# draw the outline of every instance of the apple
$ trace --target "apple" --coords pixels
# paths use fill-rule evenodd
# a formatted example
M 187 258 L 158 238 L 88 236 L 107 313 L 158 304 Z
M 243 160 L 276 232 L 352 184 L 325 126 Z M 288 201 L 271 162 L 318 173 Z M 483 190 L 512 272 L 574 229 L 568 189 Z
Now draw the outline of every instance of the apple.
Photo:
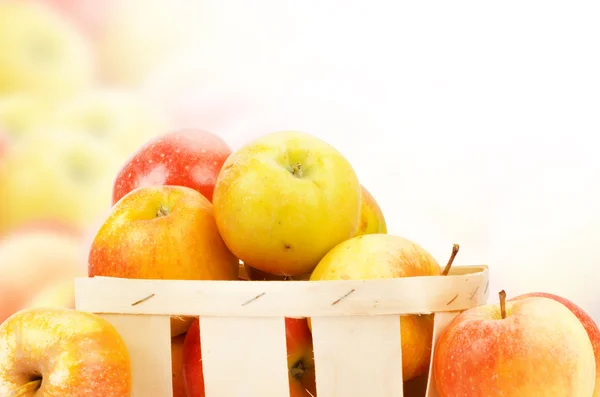
M 399 236 L 384 234 L 367 234 L 349 239 L 339 244 L 323 257 L 312 273 L 309 280 L 356 280 L 424 276 L 438 276 L 442 274 L 440 266 L 436 261 L 424 248 L 409 240 Z M 433 315 L 404 315 L 400 317 L 403 381 L 408 381 L 426 373 L 429 367 L 433 333 Z
M 82 93 L 58 104 L 46 123 L 51 125 L 56 130 L 65 129 L 90 136 L 102 143 L 106 143 L 115 151 L 120 153 L 120 158 L 124 161 L 145 142 L 161 133 L 167 126 L 167 116 L 151 102 L 146 100 L 134 91 L 121 88 L 110 88 L 102 86 Z
M 48 120 L 50 120 L 55 104 L 43 98 L 30 93 L 22 92 L 20 93 L 13 93 L 0 97 L 0 128 L 9 136 L 13 142 L 47 126 Z
M 173 397 L 188 397 L 185 389 L 185 385 L 183 369 L 183 350 L 185 339 L 187 334 L 183 333 L 172 338 L 171 343 L 172 376 L 173 392 Z
M 358 236 L 366 234 L 380 233 L 387 234 L 387 225 L 382 211 L 374 197 L 371 194 L 362 184 L 361 187 L 361 204 L 360 223 L 355 236 Z
M 142 187 L 136 189 L 127 194 L 114 205 L 110 213 L 97 232 L 91 244 L 88 262 L 88 276 L 102 276 L 144 279 L 197 280 L 237 280 L 239 272 L 239 260 L 228 250 L 221 237 L 216 226 L 212 204 L 196 190 L 182 186 L 163 185 Z M 171 323 L 171 332 L 173 336 L 186 332 L 193 319 L 189 317 L 173 317 Z
M 111 11 L 114 6 L 115 0 L 105 0 L 101 1 L 93 0 L 32 0 L 45 3 L 57 10 L 81 31 L 93 39 L 98 36 L 107 22 Z
M 50 98 L 62 98 L 88 88 L 92 85 L 94 77 L 94 58 L 88 41 L 61 15 L 53 9 L 39 2 L 12 0 L 6 0 L 0 3 L 0 76 L 0 94 L 5 95 L 13 93 L 26 92 Z
M 309 280 L 310 276 L 310 273 L 305 274 L 296 276 L 288 276 L 271 274 L 260 270 L 254 267 L 244 264 L 246 274 L 249 281 L 274 281 L 297 280 Z
M 48 131 L 44 133 L 34 133 L 16 142 L 6 154 L 0 172 L 0 234 L 25 223 L 40 219 L 59 221 L 72 224 L 77 228 L 84 229 L 110 209 L 110 188 L 121 162 L 120 157 L 109 146 L 100 144 L 90 137 L 65 131 Z
M 227 143 L 218 136 L 206 131 L 198 129 L 179 129 L 156 137 L 150 140 L 137 150 L 118 173 L 114 183 L 112 200 L 114 204 L 126 194 L 138 187 L 158 185 L 174 185 L 185 186 L 196 190 L 212 202 L 215 183 L 220 170 L 227 157 L 231 154 L 231 150 Z
M 596 378 L 594 351 L 586 330 L 575 314 L 564 305 L 553 299 L 538 297 L 525 298 L 506 302 L 505 291 L 500 291 L 500 304 L 483 305 L 466 310 L 453 319 L 441 333 L 435 347 L 433 365 L 434 381 L 440 397 L 460 396 L 513 397 L 546 395 L 551 396 L 592 396 Z
M 34 305 L 70 305 L 74 286 L 74 278 L 79 277 L 85 277 L 87 272 L 85 257 L 81 251 L 81 240 L 75 236 L 46 229 L 30 229 L 4 235 L 0 240 L 0 289 L 2 296 L 0 303 L 0 323 L 18 310 Z
M 534 297 L 541 297 L 553 299 L 563 304 L 572 312 L 576 315 L 584 327 L 591 341 L 595 355 L 596 369 L 596 375 L 595 388 L 592 397 L 600 397 L 600 330 L 598 326 L 590 316 L 580 307 L 573 302 L 563 297 L 554 294 L 542 292 L 531 292 L 509 299 L 512 301 Z
M 94 396 L 115 397 L 131 396 L 132 384 L 132 373 L 129 353 L 124 342 L 118 332 L 108 321 L 97 315 L 72 309 L 26 309 L 16 313 L 0 325 L 0 396 L 39 396 L 90 397 Z
M 286 333 L 287 361 L 289 371 L 290 397 L 312 397 L 316 396 L 315 366 L 313 349 L 312 336 L 306 319 L 299 319 L 285 318 Z M 197 318 L 192 324 L 185 339 L 183 350 L 184 383 L 186 387 L 187 397 L 205 397 L 200 336 L 199 320 Z
M 331 145 L 309 134 L 293 131 L 282 131 L 269 134 L 252 141 L 230 155 L 223 165 L 215 186 L 213 201 L 218 228 L 227 246 L 238 258 L 261 271 L 279 275 L 299 275 L 311 272 L 323 256 L 336 245 L 353 236 L 358 227 L 361 202 L 360 186 L 356 173 L 347 159 Z

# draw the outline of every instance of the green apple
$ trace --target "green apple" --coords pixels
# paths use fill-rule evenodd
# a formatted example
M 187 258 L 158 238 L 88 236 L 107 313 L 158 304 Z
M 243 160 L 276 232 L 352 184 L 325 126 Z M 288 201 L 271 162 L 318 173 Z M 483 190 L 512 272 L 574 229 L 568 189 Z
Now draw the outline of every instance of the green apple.
M 90 86 L 94 77 L 94 60 L 90 45 L 80 33 L 72 27 L 61 14 L 40 2 L 5 0 L 0 3 L 0 94 L 6 95 L 17 92 L 31 92 L 41 95 L 55 97 L 73 94 Z
M 223 239 L 232 252 L 247 265 L 270 274 L 295 276 L 311 272 L 324 255 L 336 245 L 353 236 L 358 227 L 361 203 L 361 189 L 356 173 L 347 159 L 334 147 L 318 138 L 302 132 L 285 131 L 269 134 L 249 143 L 229 156 L 223 165 L 216 182 L 213 198 L 216 221 Z
M 100 144 L 89 136 L 70 132 L 65 130 L 57 131 L 48 130 L 41 133 L 28 135 L 14 144 L 7 152 L 0 171 L 0 233 L 23 224 L 40 219 L 61 221 L 84 229 L 95 223 L 110 210 L 111 203 L 111 191 L 113 179 L 120 166 L 121 158 L 107 145 Z

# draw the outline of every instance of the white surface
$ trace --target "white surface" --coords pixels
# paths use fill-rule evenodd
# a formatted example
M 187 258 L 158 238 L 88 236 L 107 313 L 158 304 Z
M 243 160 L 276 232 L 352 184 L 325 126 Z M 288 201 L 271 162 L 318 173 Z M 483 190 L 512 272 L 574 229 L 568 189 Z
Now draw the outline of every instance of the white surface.
M 385 212 L 390 232 L 411 238 L 429 250 L 443 264 L 455 242 L 462 246 L 455 264 L 489 264 L 491 302 L 501 288 L 511 295 L 542 290 L 572 298 L 600 322 L 600 243 L 600 158 L 596 142 L 600 129 L 600 45 L 599 5 L 589 2 L 404 2 L 256 0 L 252 2 L 205 0 L 197 5 L 197 23 L 202 33 L 191 47 L 182 47 L 175 58 L 167 60 L 143 88 L 160 99 L 171 100 L 164 93 L 180 84 L 195 95 L 189 100 L 201 120 L 196 124 L 222 135 L 236 148 L 258 135 L 278 129 L 301 129 L 319 136 L 339 148 L 353 163 L 363 184 L 374 194 Z

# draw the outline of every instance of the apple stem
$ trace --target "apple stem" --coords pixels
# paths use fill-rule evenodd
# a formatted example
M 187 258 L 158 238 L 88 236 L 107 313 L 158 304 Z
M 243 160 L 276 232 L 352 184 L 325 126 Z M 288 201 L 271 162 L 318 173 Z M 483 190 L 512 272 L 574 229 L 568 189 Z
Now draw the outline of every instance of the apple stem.
M 445 267 L 442 273 L 444 276 L 448 274 L 450 270 L 456 256 L 459 250 L 459 245 L 457 244 L 453 244 L 452 254 L 451 255 L 446 266 Z
M 302 167 L 300 163 L 296 163 L 292 168 L 292 174 L 297 177 L 302 177 Z
M 36 379 L 29 382 L 23 385 L 16 390 L 11 393 L 8 397 L 20 397 L 32 394 L 36 391 L 41 387 L 42 379 L 40 378 L 41 379 Z
M 503 290 L 502 289 L 499 293 L 500 307 L 501 314 L 501 318 L 504 319 L 506 318 L 506 292 Z
M 164 208 L 162 204 L 161 204 L 157 212 L 157 217 L 164 216 L 168 215 L 168 211 Z

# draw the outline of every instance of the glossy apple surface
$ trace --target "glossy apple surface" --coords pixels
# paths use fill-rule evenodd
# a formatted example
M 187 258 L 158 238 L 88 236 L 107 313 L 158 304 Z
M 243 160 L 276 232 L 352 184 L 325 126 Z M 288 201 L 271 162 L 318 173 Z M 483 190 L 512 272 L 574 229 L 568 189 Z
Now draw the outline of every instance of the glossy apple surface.
M 26 309 L 16 313 L 0 325 L 0 396 L 15 396 L 108 397 L 127 397 L 131 395 L 132 383 L 132 374 L 129 353 L 119 334 L 112 325 L 101 317 L 90 313 L 69 309 Z
M 196 190 L 206 197 L 211 202 L 213 198 L 213 193 L 217 177 L 224 162 L 231 153 L 231 150 L 225 141 L 218 136 L 207 131 L 196 129 L 182 129 L 161 135 L 149 141 L 139 148 L 118 173 L 113 187 L 113 204 L 126 194 L 137 187 L 163 185 L 172 185 L 185 186 Z
M 357 236 L 366 234 L 381 233 L 387 233 L 387 226 L 384 215 L 379 205 L 371 193 L 361 184 L 361 204 L 360 221 L 358 229 L 354 236 Z
M 244 262 L 264 272 L 273 274 L 294 276 L 311 272 L 323 256 L 337 244 L 353 236 L 358 227 L 360 208 L 360 186 L 356 173 L 347 159 L 332 146 L 318 138 L 302 132 L 284 131 L 265 135 L 247 144 L 227 158 L 217 179 L 213 200 L 215 215 L 220 232 L 231 251 Z
M 576 315 L 586 330 L 591 341 L 594 350 L 596 366 L 596 380 L 594 392 L 592 397 L 600 397 L 600 330 L 598 326 L 590 316 L 580 307 L 573 302 L 561 296 L 549 293 L 541 292 L 532 292 L 515 297 L 509 300 L 511 301 L 533 297 L 543 297 L 553 299 L 563 304 Z
M 285 318 L 286 333 L 287 361 L 289 373 L 290 397 L 316 397 L 315 369 L 312 336 L 306 319 L 297 319 Z M 192 324 L 185 339 L 183 353 L 184 380 L 186 385 L 187 397 L 205 397 L 202 367 L 199 320 L 196 319 Z
M 352 280 L 426 276 L 438 276 L 442 273 L 440 266 L 426 250 L 414 242 L 398 236 L 383 234 L 368 234 L 349 239 L 333 248 L 319 263 L 310 276 L 310 280 Z M 430 361 L 433 331 L 433 317 L 429 315 L 404 315 L 400 317 L 403 379 L 407 381 L 427 373 Z
M 592 345 L 585 329 L 577 317 L 564 305 L 555 300 L 541 297 L 533 297 L 506 302 L 504 312 L 501 305 L 495 304 L 483 305 L 466 310 L 453 319 L 440 335 L 435 348 L 433 364 L 434 380 L 440 397 L 468 396 L 477 397 L 516 397 L 546 395 L 551 396 L 592 396 L 596 377 L 595 359 Z

